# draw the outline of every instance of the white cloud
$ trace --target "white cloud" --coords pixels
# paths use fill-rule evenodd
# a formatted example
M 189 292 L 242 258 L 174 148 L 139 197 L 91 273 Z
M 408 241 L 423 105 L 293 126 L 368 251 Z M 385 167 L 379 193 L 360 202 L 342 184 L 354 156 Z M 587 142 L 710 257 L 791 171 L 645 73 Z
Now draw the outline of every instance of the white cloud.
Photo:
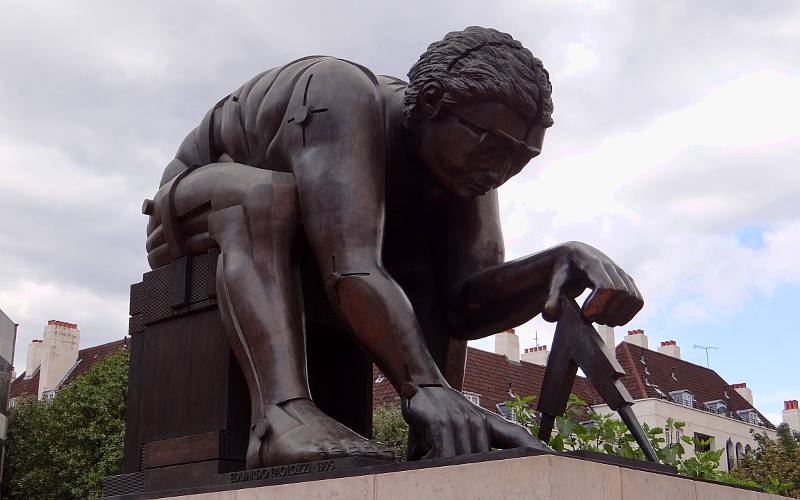
M 598 59 L 596 55 L 590 48 L 587 40 L 577 43 L 571 43 L 567 45 L 565 55 L 566 61 L 566 65 L 561 74 L 562 76 L 567 77 L 571 76 L 575 74 L 589 71 L 597 65 Z
M 604 250 L 638 280 L 648 304 L 636 323 L 670 315 L 686 323 L 736 310 L 753 293 L 770 294 L 779 284 L 799 282 L 800 266 L 794 265 L 799 242 L 800 130 L 795 123 L 800 114 L 797 25 L 800 9 L 793 1 L 725 6 L 685 1 L 640 5 L 594 0 L 546 3 L 502 1 L 493 3 L 438 2 L 367 5 L 362 2 L 229 3 L 195 2 L 48 5 L 20 2 L 3 9 L 4 29 L 0 31 L 0 57 L 9 69 L 0 78 L 0 212 L 4 259 L 0 260 L 0 306 L 20 324 L 23 340 L 38 335 L 47 318 L 80 322 L 85 342 L 117 339 L 125 332 L 127 287 L 144 269 L 142 199 L 153 194 L 162 168 L 185 135 L 217 99 L 259 71 L 309 53 L 327 53 L 353 59 L 381 72 L 402 76 L 428 43 L 451 30 L 478 23 L 508 31 L 532 49 L 552 72 L 556 126 L 549 131 L 543 155 L 501 191 L 502 213 L 509 257 L 517 257 L 571 239 L 584 240 Z M 537 320 L 518 329 L 524 346 L 532 344 L 534 329 L 548 342 L 553 326 Z M 736 235 L 743 225 L 761 231 L 761 246 L 745 245 Z
M 648 303 L 644 315 L 667 313 L 686 321 L 706 318 L 733 310 L 754 290 L 767 291 L 782 283 L 800 281 L 800 272 L 792 253 L 800 244 L 796 207 L 800 209 L 800 169 L 796 169 L 796 155 L 800 153 L 800 128 L 791 126 L 792 118 L 800 113 L 800 100 L 794 98 L 796 88 L 800 88 L 799 76 L 767 72 L 748 74 L 710 90 L 704 99 L 685 109 L 663 115 L 645 127 L 602 139 L 591 149 L 575 154 L 563 154 L 568 148 L 557 135 L 554 157 L 547 158 L 547 151 L 528 168 L 535 172 L 509 182 L 501 191 L 501 206 L 510 257 L 517 257 L 568 239 L 582 239 L 606 251 L 637 279 Z M 744 224 L 764 225 L 763 248 L 753 250 L 737 240 L 736 230 Z

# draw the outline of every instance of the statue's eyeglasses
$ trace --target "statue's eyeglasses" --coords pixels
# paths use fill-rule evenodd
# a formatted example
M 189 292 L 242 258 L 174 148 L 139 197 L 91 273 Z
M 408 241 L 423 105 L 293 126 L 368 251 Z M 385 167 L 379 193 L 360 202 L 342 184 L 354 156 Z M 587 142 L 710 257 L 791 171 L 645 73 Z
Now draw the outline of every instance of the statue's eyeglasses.
M 506 151 L 513 151 L 515 159 L 526 162 L 537 156 L 541 153 L 541 149 L 526 143 L 517 139 L 501 129 L 497 128 L 488 129 L 477 125 L 461 115 L 449 109 L 442 107 L 443 110 L 457 119 L 460 125 L 469 130 L 478 138 L 478 145 L 479 149 L 500 147 Z

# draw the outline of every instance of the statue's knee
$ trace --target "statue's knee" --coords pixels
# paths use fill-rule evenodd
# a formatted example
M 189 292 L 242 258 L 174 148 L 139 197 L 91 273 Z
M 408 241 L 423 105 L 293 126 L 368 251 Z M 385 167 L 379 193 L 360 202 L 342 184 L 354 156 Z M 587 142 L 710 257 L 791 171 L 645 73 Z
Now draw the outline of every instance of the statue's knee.
M 324 281 L 327 292 L 335 300 L 335 304 L 338 306 L 348 302 L 350 298 L 363 297 L 364 293 L 373 288 L 371 282 L 376 271 L 365 268 L 365 270 L 341 272 L 334 270 L 327 274 Z
M 287 224 L 291 224 L 298 220 L 299 212 L 298 196 L 293 174 L 277 172 L 270 172 L 269 178 L 255 184 L 248 189 L 243 202 L 248 214 L 253 219 L 263 223 L 269 223 L 275 226 L 283 227 Z
M 209 236 L 221 246 L 224 252 L 229 252 L 235 247 L 248 248 L 251 244 L 248 228 L 247 216 L 242 205 L 238 205 L 212 212 L 208 217 L 208 230 Z

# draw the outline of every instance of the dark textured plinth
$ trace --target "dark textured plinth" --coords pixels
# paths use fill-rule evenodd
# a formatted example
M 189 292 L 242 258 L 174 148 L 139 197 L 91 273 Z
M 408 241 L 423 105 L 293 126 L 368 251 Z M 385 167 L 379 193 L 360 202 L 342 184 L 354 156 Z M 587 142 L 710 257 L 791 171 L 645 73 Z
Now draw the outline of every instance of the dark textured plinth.
M 540 455 L 547 453 L 533 448 L 518 448 L 514 449 L 467 455 L 454 458 L 388 464 L 375 460 L 360 458 L 344 458 L 227 473 L 206 476 L 201 484 L 196 484 L 191 487 L 176 489 L 126 494 L 123 490 L 129 484 L 135 485 L 139 476 L 127 474 L 107 478 L 104 486 L 105 498 L 123 500 L 141 500 L 256 487 L 310 481 L 368 475 L 429 468 Z
M 217 475 L 244 469 L 244 458 L 249 434 L 250 402 L 244 376 L 229 346 L 216 304 L 215 281 L 218 249 L 196 256 L 178 265 L 166 266 L 144 274 L 142 283 L 132 285 L 130 315 L 131 354 L 122 475 L 107 478 L 105 494 L 119 494 L 181 488 L 215 483 Z M 314 267 L 306 265 L 302 277 L 306 300 L 309 380 L 313 398 L 322 410 L 363 435 L 371 436 L 372 362 L 337 323 L 326 305 L 320 279 Z M 335 390 L 343 385 L 348 391 Z

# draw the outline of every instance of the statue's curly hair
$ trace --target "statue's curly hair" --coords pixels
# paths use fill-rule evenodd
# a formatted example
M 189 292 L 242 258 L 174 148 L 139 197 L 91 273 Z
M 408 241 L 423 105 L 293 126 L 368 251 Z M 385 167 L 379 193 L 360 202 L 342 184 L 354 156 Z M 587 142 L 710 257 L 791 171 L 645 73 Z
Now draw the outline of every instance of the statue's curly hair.
M 548 72 L 544 68 L 541 61 L 520 43 L 509 35 L 493 29 L 473 26 L 461 31 L 448 33 L 443 40 L 431 44 L 409 71 L 409 84 L 405 92 L 405 110 L 409 118 L 413 117 L 420 90 L 428 82 L 437 82 L 444 88 L 443 103 L 448 104 L 493 101 L 502 102 L 545 127 L 551 127 L 553 107 L 551 96 L 552 90 Z

